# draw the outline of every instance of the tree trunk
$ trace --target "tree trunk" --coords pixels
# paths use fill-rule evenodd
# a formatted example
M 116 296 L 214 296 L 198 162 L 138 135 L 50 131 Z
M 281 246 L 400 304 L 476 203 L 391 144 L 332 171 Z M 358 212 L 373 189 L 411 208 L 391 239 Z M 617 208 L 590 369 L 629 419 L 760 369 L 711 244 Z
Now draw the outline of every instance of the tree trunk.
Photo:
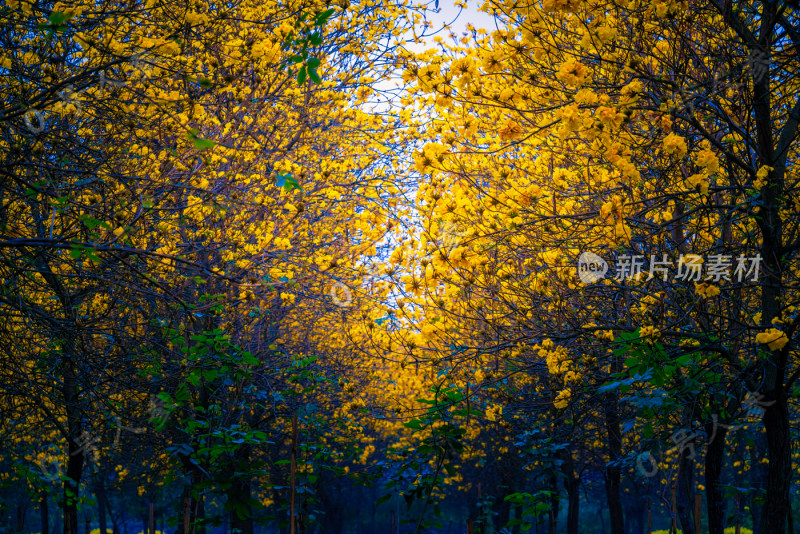
M 580 481 L 579 477 L 575 475 L 571 453 L 568 452 L 564 455 L 568 458 L 563 465 L 565 474 L 567 478 L 565 483 L 568 496 L 567 527 L 566 534 L 578 534 L 580 498 L 579 497 Z
M 787 531 L 787 527 L 790 503 L 789 495 L 791 476 L 791 446 L 788 411 L 781 387 L 775 404 L 766 408 L 764 416 L 769 457 L 767 480 L 767 491 L 763 514 L 762 532 L 766 534 L 782 534 Z
M 249 473 L 250 445 L 241 445 L 234 453 L 232 466 L 233 472 L 238 474 L 234 480 L 228 493 L 228 503 L 234 502 L 238 504 L 229 511 L 231 532 L 242 534 L 253 534 L 254 530 L 254 526 L 251 507 L 249 502 L 251 497 L 251 482 Z
M 192 493 L 192 489 L 198 486 L 202 480 L 202 474 L 198 471 L 192 471 L 192 483 L 184 487 L 181 500 L 181 511 L 176 534 L 205 534 L 206 530 L 205 525 L 199 524 L 204 518 L 204 506 L 202 494 L 196 499 Z
M 708 534 L 724 534 L 725 520 L 725 504 L 721 479 L 725 448 L 725 439 L 728 428 L 717 425 L 715 420 L 713 425 L 722 427 L 714 430 L 711 423 L 705 426 L 709 436 L 714 436 L 713 440 L 708 444 L 705 459 L 705 471 L 706 495 L 708 514 Z
M 74 353 L 65 355 L 63 366 L 64 380 L 62 392 L 65 404 L 67 418 L 68 444 L 69 457 L 67 461 L 66 477 L 63 486 L 63 498 L 64 534 L 78 534 L 78 494 L 82 473 L 85 453 L 86 439 L 81 433 L 82 429 L 80 408 L 78 404 L 78 384 L 72 359 Z M 79 444 L 79 440 L 84 440 L 84 445 Z
M 605 481 L 605 486 L 609 512 L 611 534 L 625 534 L 623 510 L 621 500 L 621 470 L 619 465 L 614 464 L 606 466 Z M 617 408 L 616 395 L 609 395 L 604 404 L 604 410 L 606 429 L 608 437 L 609 457 L 612 462 L 618 461 L 621 456 L 621 432 Z
M 692 489 L 693 485 L 693 470 L 694 464 L 693 459 L 689 458 L 692 452 L 691 447 L 684 447 L 679 453 L 679 464 L 677 482 L 677 514 L 683 534 L 694 534 L 693 507 Z
M 556 476 L 552 475 L 550 478 L 550 490 L 552 493 L 550 497 L 549 531 L 549 534 L 557 534 L 557 524 L 559 509 L 559 499 L 558 482 Z
M 106 506 L 108 515 L 111 519 L 112 523 L 112 534 L 120 534 L 118 523 L 110 505 L 110 500 L 106 499 Z
M 761 284 L 761 326 L 771 326 L 773 319 L 780 316 L 783 289 L 782 274 L 784 256 L 783 243 L 783 226 L 780 211 L 784 203 L 786 162 L 790 144 L 796 137 L 798 124 L 793 112 L 780 132 L 777 152 L 774 143 L 774 125 L 771 104 L 771 78 L 768 70 L 765 75 L 753 79 L 753 109 L 756 132 L 758 164 L 772 167 L 761 190 L 762 205 L 756 219 L 761 232 L 761 254 L 764 278 Z M 766 408 L 764 415 L 769 463 L 761 532 L 771 534 L 785 533 L 788 517 L 791 470 L 791 446 L 786 395 L 784 384 L 787 360 L 791 344 L 782 349 L 771 351 L 765 363 L 762 391 Z M 761 32 L 771 32 L 777 18 L 778 3 L 762 2 Z M 765 63 L 770 63 L 770 35 L 764 33 L 758 42 L 748 43 L 748 52 L 759 54 Z
M 49 519 L 48 498 L 47 493 L 43 491 L 40 495 L 40 510 L 41 534 L 50 534 L 49 523 Z
M 98 509 L 98 517 L 100 534 L 107 534 L 106 500 L 106 496 L 105 491 L 103 475 L 101 472 L 98 472 L 95 478 L 95 493 Z
M 761 534 L 764 514 L 762 513 L 763 509 L 755 500 L 757 497 L 762 503 L 766 492 L 767 470 L 766 466 L 760 462 L 761 458 L 760 451 L 766 450 L 766 438 L 762 432 L 757 428 L 752 433 L 754 446 L 749 447 L 750 463 L 753 467 L 753 471 L 750 485 L 754 488 L 754 492 L 750 493 L 749 504 L 753 526 L 753 532 L 757 534 Z
M 24 529 L 25 509 L 22 504 L 18 502 L 16 509 L 16 524 L 14 532 L 22 533 Z

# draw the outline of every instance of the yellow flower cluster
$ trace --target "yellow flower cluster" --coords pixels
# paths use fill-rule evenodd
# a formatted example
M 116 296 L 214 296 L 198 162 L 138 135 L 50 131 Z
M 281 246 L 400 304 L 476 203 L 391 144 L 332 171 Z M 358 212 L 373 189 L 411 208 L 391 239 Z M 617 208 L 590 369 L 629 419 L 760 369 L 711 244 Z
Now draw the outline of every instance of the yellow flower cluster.
M 502 405 L 494 404 L 486 408 L 485 414 L 486 418 L 490 421 L 497 421 L 498 417 L 502 415 Z
M 753 183 L 754 189 L 759 190 L 766 184 L 766 180 L 769 173 L 775 169 L 769 166 L 764 165 L 758 169 L 756 175 L 756 179 Z
M 571 392 L 569 389 L 565 389 L 560 391 L 553 402 L 554 406 L 558 409 L 564 409 L 568 405 L 571 398 Z
M 757 343 L 766 344 L 772 350 L 780 350 L 787 344 L 789 340 L 785 333 L 776 328 L 771 328 L 764 332 L 757 334 L 756 339 Z
M 706 298 L 710 298 L 716 296 L 720 294 L 720 288 L 712 284 L 706 283 L 695 283 L 695 293 L 700 296 Z
M 685 139 L 677 134 L 671 133 L 664 138 L 663 143 L 664 151 L 668 154 L 672 154 L 677 155 L 679 159 L 684 157 L 687 153 L 688 149 Z

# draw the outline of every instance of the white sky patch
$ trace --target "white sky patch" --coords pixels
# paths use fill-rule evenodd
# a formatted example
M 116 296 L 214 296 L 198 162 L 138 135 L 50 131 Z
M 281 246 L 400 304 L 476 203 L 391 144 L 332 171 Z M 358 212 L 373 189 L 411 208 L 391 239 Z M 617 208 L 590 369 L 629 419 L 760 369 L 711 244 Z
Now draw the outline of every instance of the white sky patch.
M 454 44 L 452 33 L 457 41 L 466 34 L 470 35 L 466 28 L 470 25 L 476 30 L 484 30 L 488 33 L 495 31 L 497 27 L 494 17 L 487 13 L 479 11 L 479 1 L 468 1 L 465 8 L 458 7 L 453 0 L 439 0 L 438 11 L 434 11 L 434 0 L 430 0 L 429 4 L 431 11 L 426 14 L 428 26 L 422 21 L 414 28 L 399 36 L 399 41 L 406 41 L 401 45 L 412 53 L 421 53 L 427 50 L 440 48 L 434 39 L 438 37 L 446 43 Z M 376 90 L 367 100 L 357 105 L 373 113 L 383 113 L 401 108 L 400 98 L 405 94 L 397 72 L 397 77 L 377 80 L 373 86 Z M 404 246 L 396 240 L 397 235 L 390 235 L 376 244 L 378 255 L 373 260 L 386 261 L 393 247 Z M 421 234 L 423 230 L 421 221 L 414 219 L 396 220 L 401 226 L 413 231 L 408 234 Z M 446 247 L 452 245 L 455 239 L 460 240 L 460 236 L 445 235 L 437 237 L 444 240 L 442 244 Z M 406 202 L 413 204 L 417 189 L 415 185 L 405 192 Z M 402 294 L 393 289 L 388 298 L 388 302 L 395 302 Z M 371 278 L 377 280 L 386 277 L 379 275 Z M 446 235 L 454 229 L 445 229 Z
M 487 13 L 479 11 L 479 3 L 474 1 L 467 3 L 466 8 L 462 9 L 452 0 L 440 0 L 438 13 L 430 13 L 428 17 L 432 26 L 425 32 L 429 34 L 439 30 L 436 34 L 445 40 L 449 39 L 450 32 L 455 33 L 457 37 L 461 37 L 462 33 L 467 32 L 467 25 L 471 24 L 475 29 L 484 29 L 488 32 L 493 32 L 496 28 L 494 17 Z M 408 46 L 416 51 L 417 46 L 421 50 L 435 46 L 432 36 L 423 39 L 425 44 Z M 449 25 L 450 29 L 442 29 L 444 25 Z M 422 28 L 417 28 L 417 34 L 421 33 Z
M 433 0 L 428 3 L 431 9 L 426 15 L 429 25 L 427 29 L 422 21 L 414 28 L 409 30 L 400 38 L 405 41 L 402 45 L 411 52 L 420 53 L 439 46 L 434 40 L 436 36 L 448 43 L 453 43 L 452 34 L 459 40 L 467 31 L 467 26 L 471 24 L 475 30 L 483 29 L 490 33 L 497 29 L 494 17 L 487 13 L 479 11 L 479 2 L 474 0 L 466 2 L 466 7 L 462 8 L 456 5 L 455 0 L 440 0 L 437 11 Z M 386 110 L 398 102 L 398 97 L 403 93 L 398 93 L 397 89 L 400 84 L 397 79 L 378 80 L 374 87 L 380 92 L 374 96 L 365 104 L 367 108 L 375 111 Z

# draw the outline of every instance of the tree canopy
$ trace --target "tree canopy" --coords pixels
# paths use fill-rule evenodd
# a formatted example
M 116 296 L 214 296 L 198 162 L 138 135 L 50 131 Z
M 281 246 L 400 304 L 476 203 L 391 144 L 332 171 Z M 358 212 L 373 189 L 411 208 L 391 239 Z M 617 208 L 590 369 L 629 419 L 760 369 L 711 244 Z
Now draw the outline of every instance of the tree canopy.
M 120 533 L 392 532 L 588 532 L 791 533 L 798 528 L 800 262 L 800 141 L 800 12 L 794 2 L 542 0 L 487 1 L 479 5 L 364 0 L 232 2 L 8 0 L 0 9 L 0 323 L 0 530 L 9 532 Z M 464 8 L 490 15 L 494 29 L 437 27 L 437 12 Z

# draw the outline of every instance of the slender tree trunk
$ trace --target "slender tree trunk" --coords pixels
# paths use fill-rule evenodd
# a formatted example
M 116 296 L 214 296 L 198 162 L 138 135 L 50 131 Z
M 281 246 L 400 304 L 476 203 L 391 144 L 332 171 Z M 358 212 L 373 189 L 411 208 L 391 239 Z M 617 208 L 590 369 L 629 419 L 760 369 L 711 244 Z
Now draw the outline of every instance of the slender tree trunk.
M 753 467 L 753 471 L 750 485 L 754 488 L 756 496 L 763 498 L 766 493 L 767 469 L 765 465 L 761 463 L 762 454 L 766 448 L 766 438 L 763 433 L 756 429 L 752 434 L 754 445 L 749 448 L 750 462 Z M 762 532 L 763 517 L 764 517 L 762 506 L 758 505 L 754 500 L 754 494 L 751 493 L 749 501 L 754 533 L 759 534 Z
M 502 527 L 515 518 L 515 510 L 510 501 L 505 501 L 505 496 L 515 492 L 520 486 L 524 486 L 525 482 L 521 475 L 524 471 L 523 464 L 518 456 L 504 458 L 500 466 L 501 481 L 502 485 L 498 487 L 497 495 L 498 497 L 498 509 L 501 522 L 500 526 Z M 514 525 L 507 528 L 510 534 L 517 534 L 519 531 L 519 525 Z
M 65 404 L 67 419 L 69 457 L 67 461 L 67 468 L 63 488 L 63 498 L 64 534 L 78 534 L 78 493 L 83 469 L 86 441 L 86 437 L 81 435 L 82 428 L 80 408 L 78 402 L 78 384 L 73 361 L 74 351 L 65 356 L 63 364 L 64 382 L 62 392 Z M 79 440 L 84 440 L 84 445 L 79 444 Z
M 550 499 L 550 505 L 551 507 L 549 517 L 549 534 L 557 534 L 557 526 L 559 510 L 559 499 L 558 482 L 556 476 L 552 475 L 550 478 L 550 489 L 552 493 Z
M 574 464 L 570 452 L 565 452 L 564 472 L 566 476 L 565 484 L 568 496 L 567 527 L 566 534 L 579 534 L 579 519 L 580 497 L 579 499 L 580 480 L 574 470 Z
M 95 478 L 95 493 L 98 509 L 98 517 L 100 532 L 100 534 L 107 534 L 106 502 L 106 497 L 103 476 L 102 472 L 98 472 Z
M 25 510 L 22 504 L 18 502 L 16 508 L 16 522 L 14 532 L 23 533 L 24 527 Z
M 112 522 L 112 534 L 120 534 L 119 526 L 116 518 L 111 508 L 110 500 L 106 498 L 106 506 L 108 514 Z
M 181 507 L 177 529 L 175 534 L 191 534 L 192 510 L 192 506 L 191 487 L 187 485 L 184 486 L 180 502 L 181 503 Z
M 769 460 L 767 480 L 767 493 L 764 505 L 764 513 L 762 529 L 763 534 L 783 534 L 787 527 L 790 503 L 789 495 L 791 478 L 791 456 L 792 448 L 791 444 L 788 411 L 785 398 L 780 393 L 774 405 L 766 408 L 764 418 L 769 456 Z
M 47 493 L 44 491 L 40 493 L 40 512 L 41 534 L 50 534 L 49 523 L 49 517 L 48 498 Z
M 290 534 L 295 534 L 296 521 L 295 517 L 296 481 L 296 468 L 297 446 L 297 417 L 295 412 L 292 419 L 292 436 L 291 457 L 290 480 Z
M 625 528 L 621 495 L 621 470 L 619 465 L 614 464 L 606 466 L 605 481 L 605 486 L 609 512 L 611 534 L 625 534 Z M 604 406 L 605 424 L 608 437 L 609 457 L 612 462 L 618 461 L 621 456 L 621 432 L 615 395 L 609 395 L 605 401 Z
M 254 530 L 254 526 L 251 507 L 249 501 L 251 497 L 251 481 L 249 473 L 250 445 L 243 445 L 234 452 L 232 467 L 238 475 L 234 480 L 228 493 L 228 501 L 238 503 L 235 508 L 230 511 L 230 524 L 231 532 L 237 532 L 240 534 L 253 534 Z
M 677 482 L 677 514 L 683 534 L 695 534 L 694 530 L 693 513 L 693 500 L 692 495 L 694 462 L 690 457 L 691 451 L 690 447 L 684 447 L 679 453 L 679 464 Z
M 205 526 L 197 523 L 204 519 L 204 505 L 202 495 L 196 498 L 192 495 L 192 487 L 198 487 L 202 480 L 202 473 L 196 469 L 191 472 L 192 479 L 192 483 L 184 486 L 182 497 L 180 502 L 182 507 L 178 525 L 177 534 L 205 534 L 206 530 Z M 185 460 L 185 467 L 188 459 Z
M 762 204 L 756 220 L 761 232 L 761 255 L 763 263 L 763 279 L 761 283 L 761 325 L 767 327 L 781 312 L 783 256 L 783 223 L 779 212 L 784 203 L 786 160 L 790 142 L 797 136 L 797 119 L 790 116 L 779 136 L 778 151 L 775 150 L 773 117 L 771 105 L 771 78 L 768 70 L 765 75 L 753 78 L 753 111 L 758 153 L 758 164 L 772 167 L 761 190 Z M 766 496 L 763 509 L 762 532 L 766 534 L 780 534 L 785 532 L 788 516 L 791 473 L 791 446 L 786 393 L 784 385 L 789 346 L 770 352 L 765 364 L 762 391 L 766 408 L 764 414 L 769 463 L 767 475 Z M 766 64 L 770 63 L 771 44 L 769 40 L 777 19 L 778 2 L 762 2 L 760 19 L 761 35 L 758 42 L 748 43 L 749 53 L 759 53 Z
M 724 534 L 725 518 L 725 501 L 721 483 L 722 469 L 725 451 L 725 439 L 727 432 L 727 427 L 715 429 L 709 423 L 706 427 L 709 436 L 714 436 L 713 440 L 708 444 L 705 459 L 706 496 L 708 512 L 708 534 Z

